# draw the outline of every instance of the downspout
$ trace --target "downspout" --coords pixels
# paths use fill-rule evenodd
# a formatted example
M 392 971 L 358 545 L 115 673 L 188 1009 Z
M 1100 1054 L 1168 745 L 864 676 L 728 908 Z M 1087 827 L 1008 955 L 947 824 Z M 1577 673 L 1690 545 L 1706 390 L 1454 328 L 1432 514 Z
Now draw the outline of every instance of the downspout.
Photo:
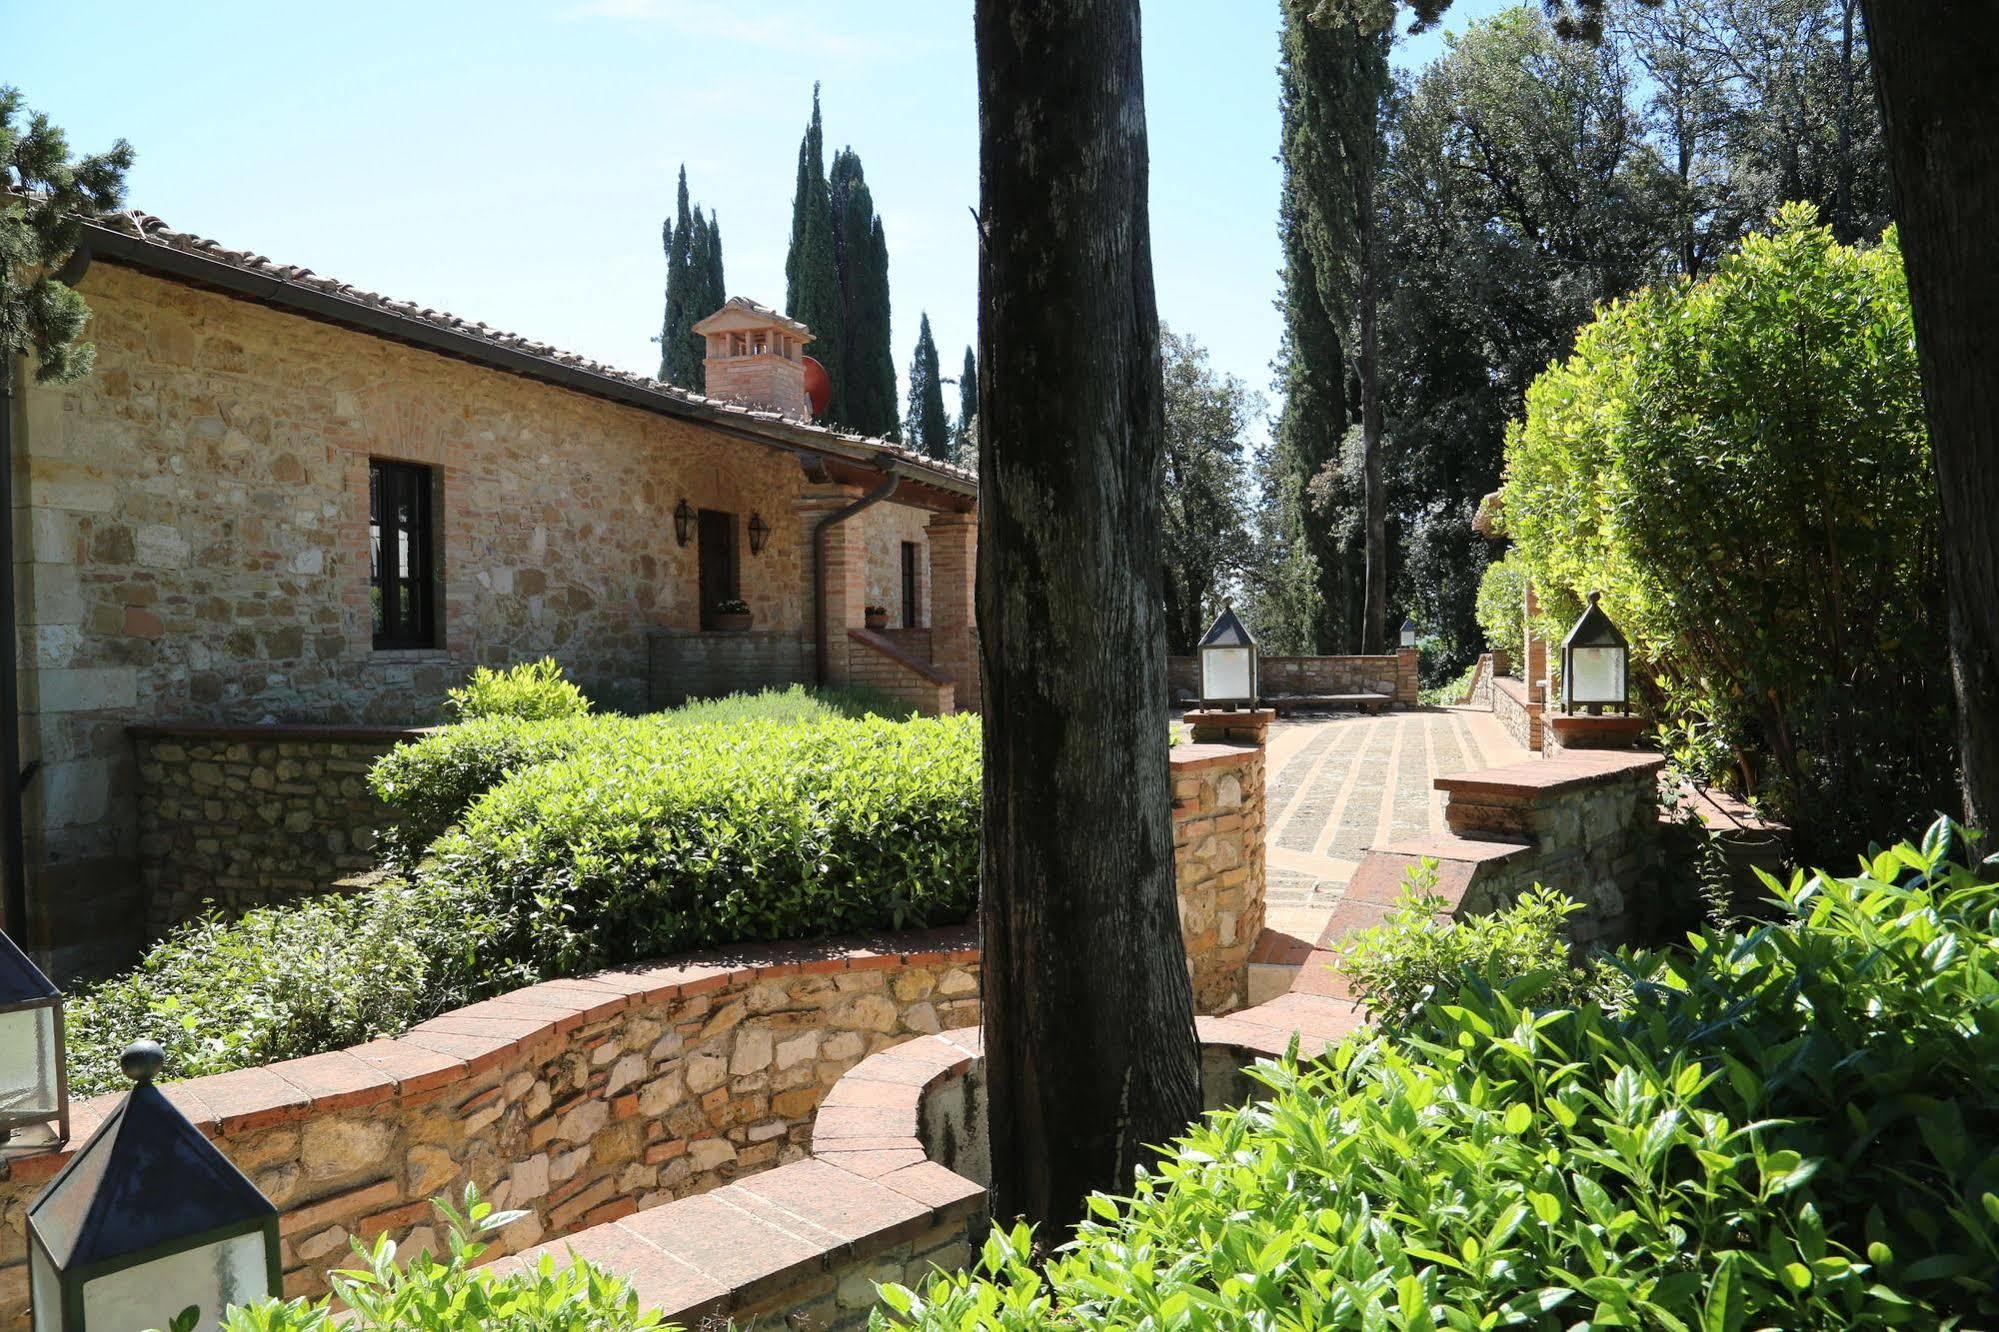
M 898 490 L 902 477 L 898 471 L 890 470 L 882 484 L 850 504 L 821 518 L 813 527 L 815 682 L 823 686 L 826 680 L 826 654 L 828 647 L 825 601 L 826 590 L 824 561 L 827 535 L 831 528 L 892 496 Z
M 0 651 L 0 823 L 0 871 L 5 881 L 4 915 L 7 934 L 26 949 L 29 944 L 21 790 L 19 702 L 17 663 L 18 640 L 15 586 L 13 499 L 13 381 L 16 358 L 9 350 L 0 355 L 0 464 L 0 637 L 5 649 Z

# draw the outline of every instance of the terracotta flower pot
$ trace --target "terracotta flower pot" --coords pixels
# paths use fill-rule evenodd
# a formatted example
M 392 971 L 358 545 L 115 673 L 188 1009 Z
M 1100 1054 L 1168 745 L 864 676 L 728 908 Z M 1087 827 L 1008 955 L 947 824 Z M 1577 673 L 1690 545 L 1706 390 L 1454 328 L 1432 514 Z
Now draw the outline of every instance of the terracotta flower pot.
M 752 627 L 752 613 L 746 612 L 717 612 L 712 617 L 712 626 L 716 631 L 746 631 Z
M 873 631 L 880 631 L 888 628 L 888 617 L 885 613 L 880 615 L 868 614 L 864 617 L 866 627 Z

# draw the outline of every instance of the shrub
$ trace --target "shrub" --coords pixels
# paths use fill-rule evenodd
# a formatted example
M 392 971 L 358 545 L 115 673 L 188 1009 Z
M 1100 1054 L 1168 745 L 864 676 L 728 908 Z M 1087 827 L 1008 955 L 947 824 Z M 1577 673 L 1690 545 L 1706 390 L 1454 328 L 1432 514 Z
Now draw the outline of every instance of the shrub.
M 150 949 L 134 970 L 73 995 L 65 1006 L 70 1092 L 79 1096 L 126 1089 L 130 1081 L 119 1072 L 120 1053 L 134 1038 L 155 1038 L 165 1047 L 172 1077 L 192 1077 L 316 1053 L 392 1034 L 474 996 L 475 988 L 506 989 L 522 979 L 502 964 L 476 976 L 464 964 L 488 929 L 487 918 L 448 899 L 440 886 L 386 881 L 366 891 L 253 910 L 233 922 L 212 918 L 187 923 Z
M 1393 1030 L 1407 1025 L 1438 993 L 1453 994 L 1470 974 L 1500 986 L 1532 977 L 1537 1005 L 1548 1008 L 1570 1007 L 1594 1001 L 1614 1005 L 1620 991 L 1613 973 L 1600 961 L 1585 967 L 1572 966 L 1564 924 L 1581 906 L 1556 890 L 1536 888 L 1497 912 L 1457 921 L 1439 920 L 1446 901 L 1434 892 L 1435 861 L 1425 861 L 1420 872 L 1412 871 L 1396 911 L 1382 925 L 1349 933 L 1339 969 L 1349 977 L 1356 998 L 1367 1006 L 1374 1021 Z
M 789 721 L 806 722 L 877 716 L 892 720 L 907 720 L 917 715 L 915 707 L 886 693 L 862 687 L 809 689 L 799 684 L 783 689 L 769 689 L 753 694 L 733 694 L 722 698 L 690 701 L 677 708 L 654 716 L 660 720 L 683 725 L 761 721 Z
M 1463 699 L 1476 677 L 1479 665 L 1475 661 L 1463 669 L 1457 676 L 1434 687 L 1419 690 L 1418 702 L 1427 707 L 1456 705 Z
M 459 819 L 475 799 L 518 770 L 569 755 L 591 741 L 601 741 L 632 723 L 617 716 L 528 720 L 506 715 L 493 715 L 447 727 L 414 742 L 399 744 L 375 763 L 368 776 L 372 791 L 394 813 L 395 823 L 382 834 L 382 854 L 389 863 L 407 867 L 415 864 L 438 836 Z
M 522 1211 L 496 1212 L 468 1186 L 462 1212 L 437 1199 L 433 1203 L 444 1220 L 447 1252 L 441 1259 L 422 1252 L 399 1268 L 395 1244 L 382 1234 L 370 1250 L 355 1240 L 354 1249 L 364 1266 L 331 1274 L 332 1296 L 319 1299 L 267 1300 L 231 1309 L 222 1321 L 221 1332 L 403 1332 L 407 1328 L 434 1332 L 640 1332 L 662 1326 L 657 1310 L 643 1309 L 629 1281 L 579 1257 L 561 1265 L 547 1254 L 531 1269 L 474 1266 L 488 1246 L 481 1239 L 528 1214 Z
M 1745 764 L 1717 763 L 1706 778 L 1763 792 L 1810 852 L 1847 854 L 1877 830 L 1952 804 L 1951 716 L 1938 536 L 1938 500 L 1929 454 L 1906 285 L 1893 232 L 1875 247 L 1841 247 L 1807 205 L 1790 205 L 1704 280 L 1652 289 L 1611 305 L 1579 333 L 1574 356 L 1544 373 L 1527 392 L 1525 420 L 1508 432 L 1506 525 L 1545 602 L 1599 588 L 1659 690 L 1649 703 L 1669 726 L 1694 723 L 1744 750 Z
M 1524 646 L 1524 617 L 1525 595 L 1528 578 L 1524 563 L 1513 551 L 1508 556 L 1486 566 L 1477 590 L 1476 617 L 1489 651 L 1508 653 L 1509 673 L 1524 674 L 1526 668 Z
M 918 927 L 964 919 L 976 899 L 980 794 L 977 718 L 962 716 L 897 724 L 875 719 L 814 724 L 634 725 L 613 745 L 596 745 L 519 772 L 471 806 L 459 828 L 434 844 L 435 872 L 469 900 L 485 901 L 503 921 L 496 948 L 546 975 L 735 941 L 803 937 L 865 929 Z
M 567 680 L 560 666 L 550 657 L 498 671 L 485 667 L 476 668 L 464 686 L 448 692 L 447 705 L 459 721 L 498 717 L 540 720 L 579 717 L 590 712 L 590 703 L 578 686 Z
M 933 1278 L 922 1292 L 886 1287 L 876 1327 L 901 1319 L 929 1328 L 1245 1326 L 1416 1329 L 1627 1327 L 1699 1329 L 1993 1326 L 1999 1297 L 1999 886 L 1991 863 L 1980 872 L 1950 863 L 1941 826 L 1920 847 L 1897 846 L 1854 878 L 1796 877 L 1779 891 L 1787 921 L 1743 934 L 1701 933 L 1683 950 L 1623 959 L 1635 985 L 1630 1011 L 1535 1011 L 1532 979 L 1498 987 L 1475 980 L 1425 1010 L 1410 1036 L 1356 1035 L 1314 1065 L 1264 1065 L 1270 1099 L 1214 1116 L 1179 1143 L 1122 1198 L 1096 1197 L 1074 1243 L 1038 1270 L 1024 1229 L 991 1237 L 978 1272 Z

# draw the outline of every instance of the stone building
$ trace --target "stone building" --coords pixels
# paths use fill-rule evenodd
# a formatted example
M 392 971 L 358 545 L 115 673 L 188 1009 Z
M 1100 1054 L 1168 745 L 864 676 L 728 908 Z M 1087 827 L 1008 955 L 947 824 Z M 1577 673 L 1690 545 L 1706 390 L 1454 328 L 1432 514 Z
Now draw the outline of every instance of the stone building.
M 16 582 L 20 621 L 30 894 L 58 969 L 79 940 L 116 954 L 115 926 L 146 918 L 136 737 L 191 724 L 225 727 L 246 746 L 267 726 L 298 761 L 314 727 L 418 725 L 441 720 L 443 695 L 473 668 L 554 655 L 601 706 L 634 711 L 694 696 L 796 681 L 865 682 L 942 711 L 976 704 L 971 620 L 976 488 L 972 473 L 900 447 L 811 424 L 804 385 L 807 329 L 753 302 L 735 299 L 705 322 L 713 396 L 697 395 L 523 338 L 238 252 L 133 212 L 90 226 L 70 274 L 92 307 L 97 369 L 73 386 L 31 386 L 15 399 Z M 219 777 L 206 811 L 225 825 L 242 793 Z M 751 627 L 731 631 L 716 606 L 740 598 Z M 868 604 L 889 610 L 886 629 L 864 627 Z

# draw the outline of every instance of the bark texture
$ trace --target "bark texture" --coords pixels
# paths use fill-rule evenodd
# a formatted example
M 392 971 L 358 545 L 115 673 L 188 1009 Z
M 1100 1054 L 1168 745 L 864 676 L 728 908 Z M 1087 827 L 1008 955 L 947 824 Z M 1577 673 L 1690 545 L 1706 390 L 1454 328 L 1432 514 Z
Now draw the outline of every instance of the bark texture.
M 1999 823 L 1999 374 L 1999 253 L 1992 230 L 1999 217 L 1999 4 L 1984 0 L 1864 0 L 1907 272 L 1942 512 L 1942 535 L 1966 822 L 1989 830 Z
M 975 19 L 981 107 L 980 534 L 977 602 L 984 676 L 983 998 L 995 1216 L 1035 1221 L 1045 1243 L 1061 1242 L 1091 1189 L 1126 1189 L 1132 1169 L 1199 1114 L 1199 1081 L 1190 986 L 1178 922 L 1171 836 L 1158 487 L 1164 431 L 1160 342 L 1149 249 L 1146 142 L 1137 0 L 978 0 Z

